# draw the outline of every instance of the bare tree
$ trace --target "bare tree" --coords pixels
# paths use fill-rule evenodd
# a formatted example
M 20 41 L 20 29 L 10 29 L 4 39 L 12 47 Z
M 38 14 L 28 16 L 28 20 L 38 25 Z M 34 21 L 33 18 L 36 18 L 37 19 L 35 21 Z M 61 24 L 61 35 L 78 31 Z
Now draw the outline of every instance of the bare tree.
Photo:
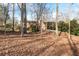
M 56 3 L 56 35 L 58 39 L 58 3 Z
M 8 16 L 9 8 L 9 2 L 5 7 L 3 3 L 3 11 L 5 12 L 3 12 L 5 20 L 4 22 L 5 26 L 5 36 L 6 34 L 6 22 L 8 18 L 9 14 Z
M 34 11 L 36 15 L 35 15 L 36 16 L 36 20 L 37 20 L 37 31 L 40 31 L 41 30 L 41 26 L 42 26 L 41 23 L 42 23 L 42 6 L 44 5 L 40 3 L 34 4 L 37 5 L 35 6 L 36 8 Z M 41 25 L 41 26 L 40 26 Z
M 32 4 L 33 7 L 30 7 L 33 9 L 31 11 L 35 17 L 34 20 L 35 18 L 36 22 L 37 26 L 36 25 L 37 31 L 43 32 L 42 31 L 42 27 L 44 20 L 46 20 L 48 16 L 48 12 L 49 10 L 46 6 L 48 5 L 45 3 L 35 3 L 37 4 Z
M 26 33 L 27 33 L 27 12 L 26 7 L 26 3 L 21 3 L 23 4 L 17 4 L 21 12 L 21 36 L 25 35 L 23 34 Z
M 23 2 L 21 5 L 21 36 L 23 36 Z
M 69 16 L 69 20 L 68 18 L 69 22 L 69 40 L 71 37 L 70 33 L 71 35 L 70 30 L 71 30 L 70 27 L 70 21 L 71 23 L 70 15 L 72 15 L 71 10 L 73 4 L 69 4 L 68 14 Z
M 14 32 L 14 14 L 15 10 L 14 7 L 15 9 L 15 4 L 13 2 L 13 25 L 12 29 Z
M 26 8 L 26 4 L 25 2 L 23 6 L 24 6 L 23 10 L 24 8 L 24 28 L 23 29 L 24 33 L 27 33 L 27 13 Z
M 2 5 L 0 3 L 0 16 L 2 13 Z

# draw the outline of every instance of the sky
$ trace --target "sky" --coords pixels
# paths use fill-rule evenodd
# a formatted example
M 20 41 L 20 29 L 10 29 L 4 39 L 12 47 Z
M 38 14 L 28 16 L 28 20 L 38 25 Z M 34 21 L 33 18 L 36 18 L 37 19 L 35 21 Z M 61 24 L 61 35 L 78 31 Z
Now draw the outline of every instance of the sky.
M 67 16 L 69 16 L 71 20 L 72 19 L 75 18 L 75 16 L 76 18 L 79 12 L 79 6 L 78 8 L 79 4 L 73 3 L 71 8 L 70 6 L 69 8 L 70 4 L 68 3 L 60 3 L 58 4 L 59 8 L 58 7 L 59 11 L 59 15 L 60 13 L 64 16 L 62 17 Z M 56 16 L 56 4 L 54 3 L 47 3 L 47 8 L 49 8 L 49 9 L 52 14 L 51 15 L 51 19 L 49 20 L 52 20 L 52 15 L 54 19 Z M 17 4 L 15 4 L 15 18 L 20 21 L 21 19 L 20 17 L 21 13 L 20 15 L 20 10 Z M 31 4 L 27 4 L 27 19 L 29 20 L 33 19 L 31 18 L 31 14 L 29 10 L 30 9 L 29 5 Z M 12 6 L 10 4 L 10 8 L 9 6 L 10 10 L 10 12 L 9 13 L 12 18 Z M 68 12 L 68 9 L 70 11 Z M 71 14 L 67 14 L 69 13 L 70 13 Z

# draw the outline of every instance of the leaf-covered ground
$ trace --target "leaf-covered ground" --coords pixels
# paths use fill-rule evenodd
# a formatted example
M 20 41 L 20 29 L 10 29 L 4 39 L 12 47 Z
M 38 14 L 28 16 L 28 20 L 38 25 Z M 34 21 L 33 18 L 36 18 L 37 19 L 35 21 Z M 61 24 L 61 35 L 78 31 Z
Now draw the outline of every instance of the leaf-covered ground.
M 14 56 L 56 56 L 67 55 L 71 56 L 69 55 L 79 55 L 79 36 L 73 36 L 72 34 L 71 39 L 68 39 L 68 35 L 63 34 L 65 33 L 60 34 L 62 35 L 57 38 L 59 39 L 56 39 L 56 37 L 54 33 L 44 33 L 41 35 L 37 33 L 38 34 L 27 34 L 23 37 L 22 37 L 19 35 L 8 35 L 5 37 L 4 35 L 0 35 L 0 55 L 5 56 L 3 55 Z

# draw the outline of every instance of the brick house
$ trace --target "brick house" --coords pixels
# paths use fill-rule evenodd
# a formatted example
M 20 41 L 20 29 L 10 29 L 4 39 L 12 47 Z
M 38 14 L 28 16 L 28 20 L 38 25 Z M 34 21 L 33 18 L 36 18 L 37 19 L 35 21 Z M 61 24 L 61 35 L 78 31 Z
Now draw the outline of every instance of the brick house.
M 36 21 L 27 21 L 27 28 L 31 28 L 31 26 L 34 26 L 32 25 L 36 26 L 36 24 L 37 26 Z M 42 25 L 42 30 L 46 30 L 46 22 L 43 22 Z

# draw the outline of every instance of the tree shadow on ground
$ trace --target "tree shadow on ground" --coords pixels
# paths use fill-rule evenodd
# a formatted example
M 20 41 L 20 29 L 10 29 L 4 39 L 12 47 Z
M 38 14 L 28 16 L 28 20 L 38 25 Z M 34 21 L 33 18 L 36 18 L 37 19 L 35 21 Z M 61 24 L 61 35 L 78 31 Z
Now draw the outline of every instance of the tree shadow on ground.
M 2 50 L 1 48 L 0 51 L 9 50 L 7 49 L 18 47 L 23 45 L 27 45 L 33 43 L 40 41 L 44 40 L 42 41 L 46 40 L 44 38 L 40 39 L 42 38 L 37 38 L 31 41 L 20 44 L 12 46 L 6 47 L 5 46 Z
M 72 55 L 74 56 L 78 56 L 78 52 L 77 47 L 76 45 L 72 39 L 72 37 L 70 37 L 70 40 L 68 37 L 68 41 L 73 54 Z

